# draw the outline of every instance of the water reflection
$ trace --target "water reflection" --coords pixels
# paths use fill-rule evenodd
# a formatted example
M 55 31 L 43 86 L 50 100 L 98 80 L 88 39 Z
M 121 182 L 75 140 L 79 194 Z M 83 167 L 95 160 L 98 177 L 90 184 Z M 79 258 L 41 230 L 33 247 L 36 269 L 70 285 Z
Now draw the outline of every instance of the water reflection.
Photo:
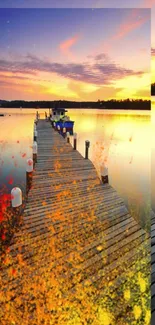
M 27 158 L 32 156 L 32 147 L 33 125 L 33 117 L 28 115 L 27 116 L 23 116 L 16 114 L 12 114 L 11 116 L 7 116 L 3 118 L 0 118 L 0 190 L 11 192 L 12 187 L 17 186 L 21 187 L 24 194 L 25 192 L 25 186 L 26 178 L 25 180 L 26 160 Z
M 109 183 L 116 189 L 135 216 L 140 221 L 142 225 L 147 224 L 148 211 L 150 204 L 150 185 L 151 144 L 150 112 L 124 112 L 93 110 L 82 111 L 78 110 L 69 110 L 69 115 L 75 122 L 74 131 L 78 133 L 77 142 L 77 148 L 84 157 L 85 150 L 85 140 L 89 140 L 91 144 L 89 155 L 99 174 L 100 169 L 100 165 L 103 161 L 107 164 L 109 171 Z M 11 112 L 11 116 L 0 118 L 0 183 L 1 189 L 5 187 L 10 191 L 13 186 L 21 186 L 25 191 L 25 167 L 26 159 L 32 156 L 33 123 L 36 110 L 11 110 L 6 110 L 7 114 Z M 44 116 L 45 108 L 41 114 L 42 118 Z
M 155 163 L 155 97 L 152 97 L 152 107 L 151 114 L 152 130 L 152 138 L 151 136 L 152 142 L 151 140 L 152 145 L 152 149 L 151 164 L 151 197 L 152 207 L 155 212 L 155 167 L 154 169 Z
M 143 226 L 150 221 L 147 218 L 150 205 L 150 185 L 151 177 L 150 173 L 151 153 L 151 141 L 150 114 L 142 112 L 137 115 L 135 114 L 121 112 L 116 114 L 116 111 L 112 114 L 107 111 L 105 115 L 99 111 L 92 115 L 91 116 L 91 111 L 86 113 L 88 114 L 71 112 L 70 115 L 75 121 L 75 130 L 78 134 L 78 150 L 84 155 L 84 143 L 87 139 L 91 141 L 90 156 L 99 174 L 100 165 L 103 161 L 107 164 L 109 171 L 109 179 L 110 183 L 124 199 L 130 210 L 134 210 L 134 214 L 138 221 L 140 217 Z

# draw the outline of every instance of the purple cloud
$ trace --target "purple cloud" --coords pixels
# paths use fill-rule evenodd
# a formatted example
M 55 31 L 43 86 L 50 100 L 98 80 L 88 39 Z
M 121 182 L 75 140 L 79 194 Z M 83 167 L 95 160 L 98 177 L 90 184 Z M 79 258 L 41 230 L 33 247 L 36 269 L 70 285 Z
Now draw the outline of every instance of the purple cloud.
M 14 73 L 20 73 L 24 74 L 24 73 L 37 76 L 38 72 L 43 72 L 56 73 L 62 77 L 71 79 L 77 81 L 81 81 L 98 85 L 109 84 L 118 79 L 124 78 L 126 76 L 136 75 L 138 76 L 143 74 L 143 71 L 136 71 L 122 67 L 105 59 L 108 57 L 103 54 L 98 55 L 94 58 L 93 63 L 86 62 L 80 64 L 72 63 L 65 63 L 63 64 L 54 62 L 50 62 L 45 59 L 44 60 L 30 54 L 29 54 L 21 61 L 15 62 L 17 61 L 8 61 L 4 59 L 0 59 L 0 71 L 2 72 L 6 71 Z M 102 62 L 103 59 L 106 62 Z

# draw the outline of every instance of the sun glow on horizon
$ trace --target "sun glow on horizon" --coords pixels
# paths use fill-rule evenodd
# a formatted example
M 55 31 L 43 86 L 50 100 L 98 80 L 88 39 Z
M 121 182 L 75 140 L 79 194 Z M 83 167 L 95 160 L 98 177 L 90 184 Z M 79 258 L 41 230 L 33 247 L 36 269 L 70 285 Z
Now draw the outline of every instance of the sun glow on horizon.
M 151 77 L 152 83 L 155 83 L 155 56 L 152 56 L 151 65 Z

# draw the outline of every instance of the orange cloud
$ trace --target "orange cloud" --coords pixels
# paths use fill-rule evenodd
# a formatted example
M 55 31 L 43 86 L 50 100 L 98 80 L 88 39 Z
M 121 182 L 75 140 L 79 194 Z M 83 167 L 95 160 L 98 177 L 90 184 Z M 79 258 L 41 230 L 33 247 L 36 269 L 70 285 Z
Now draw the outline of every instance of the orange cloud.
M 76 44 L 80 37 L 79 35 L 75 35 L 75 36 L 71 38 L 66 40 L 59 45 L 59 47 L 63 54 L 64 54 L 73 58 L 73 53 L 71 51 L 71 47 L 75 44 Z

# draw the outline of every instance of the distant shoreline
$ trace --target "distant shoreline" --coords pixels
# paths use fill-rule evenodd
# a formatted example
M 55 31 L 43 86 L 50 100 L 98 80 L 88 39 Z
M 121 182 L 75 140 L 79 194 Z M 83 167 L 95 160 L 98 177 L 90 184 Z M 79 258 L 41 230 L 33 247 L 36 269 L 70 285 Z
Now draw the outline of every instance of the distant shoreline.
M 70 109 L 101 109 L 108 110 L 106 109 L 117 110 L 151 110 L 151 100 L 145 100 L 139 99 L 135 100 L 131 99 L 127 98 L 129 99 L 121 100 L 117 100 L 113 99 L 105 101 L 103 100 L 99 100 L 95 102 L 93 101 L 83 101 L 79 102 L 73 101 L 57 100 L 59 101 L 30 101 L 18 100 L 10 101 L 0 100 L 0 108 L 5 109 L 5 108 L 34 109 L 38 110 L 39 109 L 63 108 Z
M 90 109 L 95 110 L 95 109 L 102 110 L 119 110 L 130 111 L 128 110 L 137 111 L 135 110 L 140 111 L 151 111 L 151 108 L 142 108 L 144 109 L 138 108 L 96 108 L 88 107 L 84 108 L 76 107 L 76 108 L 74 107 L 70 108 L 72 107 L 68 108 L 68 107 L 65 109 L 73 109 L 86 110 Z M 47 108 L 37 108 L 33 107 L 29 108 L 24 107 L 21 109 L 25 109 L 29 110 L 31 109 L 42 110 L 46 110 L 50 108 L 45 107 Z M 22 110 L 18 107 L 0 107 L 0 109 L 17 109 Z M 5 116 L 4 114 L 0 114 L 0 116 Z
M 154 96 L 155 96 L 155 83 L 152 83 L 151 86 L 151 95 Z

